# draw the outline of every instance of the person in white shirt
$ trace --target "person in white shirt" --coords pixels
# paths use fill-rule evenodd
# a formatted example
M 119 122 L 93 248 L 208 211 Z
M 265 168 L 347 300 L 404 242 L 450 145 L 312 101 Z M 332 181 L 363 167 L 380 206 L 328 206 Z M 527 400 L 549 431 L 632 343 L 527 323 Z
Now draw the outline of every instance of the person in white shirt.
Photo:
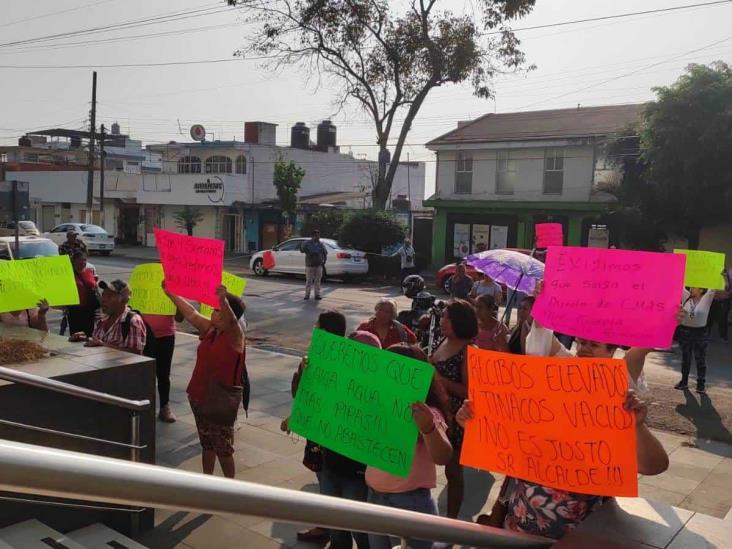
M 707 329 L 707 321 L 715 292 L 711 290 L 706 290 L 699 288 L 684 289 L 682 300 L 683 320 L 678 328 L 676 337 L 682 350 L 682 379 L 673 387 L 678 390 L 687 390 L 692 354 L 696 362 L 697 379 L 696 392 L 702 394 L 706 393 L 706 354 L 709 338 L 709 333 Z
M 400 256 L 400 268 L 401 282 L 408 276 L 417 272 L 416 265 L 416 254 L 411 242 L 411 238 L 405 238 L 402 246 L 397 251 L 392 254 L 392 257 Z

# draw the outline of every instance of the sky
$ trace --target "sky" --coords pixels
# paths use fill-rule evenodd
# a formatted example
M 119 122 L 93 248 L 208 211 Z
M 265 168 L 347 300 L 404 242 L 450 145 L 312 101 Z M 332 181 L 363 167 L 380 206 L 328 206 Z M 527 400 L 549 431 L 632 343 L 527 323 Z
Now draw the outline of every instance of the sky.
M 262 121 L 278 123 L 278 143 L 289 144 L 289 128 L 300 120 L 314 128 L 323 119 L 332 118 L 338 129 L 340 150 L 362 157 L 377 158 L 373 125 L 355 106 L 338 113 L 328 83 L 319 87 L 297 66 L 275 73 L 253 61 L 242 61 L 169 66 L 104 68 L 99 65 L 155 63 L 232 58 L 247 32 L 241 12 L 225 6 L 222 0 L 2 0 L 0 31 L 0 144 L 13 145 L 24 132 L 53 127 L 88 129 L 92 68 L 48 68 L 67 65 L 98 66 L 97 124 L 119 122 L 124 133 L 148 143 L 189 140 L 189 127 L 200 122 L 213 139 L 243 139 L 244 121 Z M 447 86 L 431 92 L 407 137 L 409 159 L 427 162 L 427 196 L 434 190 L 434 155 L 422 144 L 456 127 L 457 121 L 471 119 L 490 112 L 506 112 L 641 102 L 654 98 L 652 87 L 672 84 L 690 63 L 732 62 L 732 1 L 709 6 L 589 23 L 517 31 L 529 63 L 537 66 L 530 74 L 500 75 L 495 82 L 495 101 L 475 98 L 469 85 Z M 611 15 L 703 3 L 699 0 L 538 0 L 533 13 L 513 24 L 516 29 Z M 31 44 L 9 45 L 16 41 L 200 9 L 184 19 L 100 32 L 85 36 L 49 39 Z M 458 12 L 471 9 L 473 0 L 440 0 L 440 5 Z

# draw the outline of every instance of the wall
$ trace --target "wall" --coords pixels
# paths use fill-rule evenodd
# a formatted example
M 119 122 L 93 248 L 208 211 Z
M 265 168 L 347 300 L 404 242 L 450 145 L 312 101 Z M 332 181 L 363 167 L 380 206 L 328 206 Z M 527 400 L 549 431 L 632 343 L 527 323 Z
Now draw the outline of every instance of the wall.
M 568 146 L 564 148 L 564 175 L 563 190 L 561 195 L 543 193 L 545 148 L 516 147 L 511 149 L 511 158 L 515 160 L 517 175 L 513 194 L 496 194 L 497 151 L 492 149 L 461 149 L 472 152 L 473 158 L 472 194 L 455 194 L 455 176 L 457 151 L 439 151 L 437 171 L 436 192 L 438 197 L 462 200 L 540 201 L 588 201 L 592 187 L 593 165 L 593 148 L 589 146 Z
M 159 204 L 208 206 L 215 205 L 231 205 L 234 201 L 248 202 L 251 195 L 247 184 L 245 175 L 209 174 L 190 174 L 164 173 L 162 174 L 142 174 L 142 184 L 137 193 L 137 202 L 143 204 Z M 211 193 L 197 192 L 194 185 L 208 182 L 222 184 L 223 189 Z
M 732 267 L 732 223 L 710 227 L 706 227 L 702 229 L 700 236 L 699 250 L 718 252 L 726 255 L 728 267 Z M 675 249 L 686 249 L 688 245 L 687 239 L 680 236 L 670 235 L 663 247 L 668 251 Z

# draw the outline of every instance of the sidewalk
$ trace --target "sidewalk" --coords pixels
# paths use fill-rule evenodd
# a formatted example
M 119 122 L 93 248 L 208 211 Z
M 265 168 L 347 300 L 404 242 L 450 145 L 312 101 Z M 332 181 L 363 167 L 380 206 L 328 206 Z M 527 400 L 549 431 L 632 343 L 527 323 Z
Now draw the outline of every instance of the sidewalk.
M 235 435 L 237 479 L 299 490 L 317 492 L 316 477 L 301 464 L 304 441 L 294 435 L 288 436 L 280 432 L 279 425 L 290 409 L 290 380 L 299 358 L 248 347 L 247 362 L 252 383 L 252 398 L 248 418 L 240 417 L 241 425 Z M 723 443 L 697 441 L 689 437 L 656 432 L 670 455 L 671 463 L 669 470 L 658 477 L 640 477 L 640 495 L 657 501 L 722 518 L 729 512 L 732 505 L 732 446 Z M 163 548 L 181 547 L 214 549 L 241 546 L 244 539 L 246 548 L 316 547 L 296 541 L 297 526 L 255 517 L 226 517 L 160 510 L 156 512 L 156 528 L 143 536 L 140 541 L 148 546 Z M 157 460 L 160 465 L 200 472 L 200 449 L 194 422 L 187 400 L 185 389 L 192 371 L 198 341 L 196 337 L 179 332 L 173 364 L 171 402 L 179 421 L 173 424 L 157 423 Z M 463 517 L 469 519 L 489 510 L 501 485 L 502 476 L 480 471 L 466 470 L 466 498 L 463 508 Z M 446 478 L 441 470 L 434 494 L 444 515 Z

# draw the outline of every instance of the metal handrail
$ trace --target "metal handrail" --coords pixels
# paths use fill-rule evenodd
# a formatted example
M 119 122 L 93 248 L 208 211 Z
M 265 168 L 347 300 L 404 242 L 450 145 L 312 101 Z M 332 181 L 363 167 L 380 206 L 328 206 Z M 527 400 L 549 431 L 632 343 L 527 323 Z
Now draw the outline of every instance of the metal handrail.
M 173 509 L 200 513 L 253 515 L 288 522 L 317 524 L 334 529 L 357 531 L 481 547 L 502 548 L 547 548 L 554 540 L 441 517 L 297 491 L 132 462 L 123 461 L 14 442 L 0 441 L 0 489 L 12 492 L 119 504 Z
M 88 400 L 102 403 L 138 412 L 144 411 L 149 408 L 151 404 L 149 400 L 132 400 L 105 393 L 100 392 L 52 379 L 5 367 L 0 367 L 0 379 L 31 386 Z
M 63 431 L 52 429 L 6 420 L 0 419 L 0 424 L 11 427 L 60 436 L 82 441 L 99 443 L 129 449 L 142 450 L 147 448 L 147 445 L 135 445 L 111 440 L 94 437 Z

